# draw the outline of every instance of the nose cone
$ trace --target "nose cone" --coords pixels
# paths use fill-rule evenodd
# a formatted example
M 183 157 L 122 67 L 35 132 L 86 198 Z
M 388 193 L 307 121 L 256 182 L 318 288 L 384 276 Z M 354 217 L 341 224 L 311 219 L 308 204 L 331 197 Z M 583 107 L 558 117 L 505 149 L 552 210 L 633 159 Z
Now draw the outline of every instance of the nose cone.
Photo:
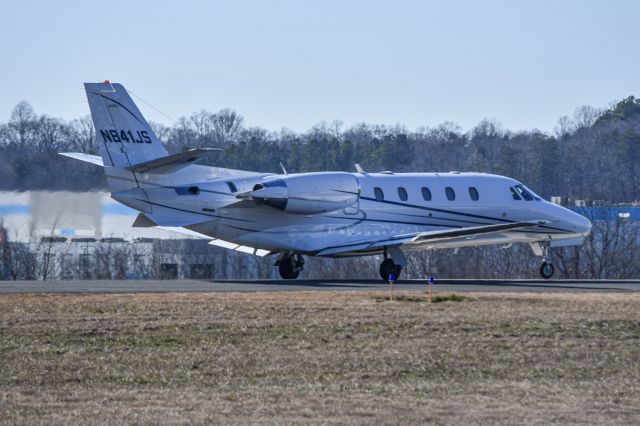
M 569 222 L 571 227 L 577 232 L 585 236 L 589 235 L 591 231 L 592 225 L 591 221 L 584 216 L 575 212 L 571 212 L 572 216 Z
M 592 225 L 589 219 L 584 216 L 564 207 L 556 205 L 552 205 L 551 215 L 553 218 L 551 221 L 572 234 L 579 234 L 582 236 L 587 236 L 591 231 Z

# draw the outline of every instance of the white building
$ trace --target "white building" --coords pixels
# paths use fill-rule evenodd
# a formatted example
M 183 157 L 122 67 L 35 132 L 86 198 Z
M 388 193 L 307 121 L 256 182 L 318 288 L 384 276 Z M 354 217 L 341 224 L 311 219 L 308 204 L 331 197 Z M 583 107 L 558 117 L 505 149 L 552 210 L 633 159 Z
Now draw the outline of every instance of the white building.
M 112 200 L 107 192 L 29 191 L 31 192 L 0 192 L 0 225 L 6 227 L 10 241 L 25 242 L 37 242 L 43 236 L 63 236 L 73 238 L 123 238 L 130 241 L 140 238 L 151 238 L 164 239 L 185 238 L 184 235 L 153 228 L 131 228 L 138 212 Z

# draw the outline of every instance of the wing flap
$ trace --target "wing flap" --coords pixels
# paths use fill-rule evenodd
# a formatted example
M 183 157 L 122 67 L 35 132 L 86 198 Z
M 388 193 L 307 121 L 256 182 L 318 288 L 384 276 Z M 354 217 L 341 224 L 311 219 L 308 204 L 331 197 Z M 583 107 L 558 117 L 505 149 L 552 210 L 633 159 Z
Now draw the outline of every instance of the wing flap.
M 208 244 L 232 250 L 254 255 L 256 256 L 263 257 L 271 253 L 271 251 L 247 246 L 239 245 L 239 244 L 219 239 L 215 239 L 210 236 L 182 227 L 157 226 L 156 228 L 179 233 L 195 237 L 212 240 Z
M 357 251 L 370 249 L 372 243 L 361 243 L 359 244 L 355 244 L 344 246 L 336 247 L 332 247 L 326 248 L 317 253 L 318 256 L 328 256 L 341 253 Z

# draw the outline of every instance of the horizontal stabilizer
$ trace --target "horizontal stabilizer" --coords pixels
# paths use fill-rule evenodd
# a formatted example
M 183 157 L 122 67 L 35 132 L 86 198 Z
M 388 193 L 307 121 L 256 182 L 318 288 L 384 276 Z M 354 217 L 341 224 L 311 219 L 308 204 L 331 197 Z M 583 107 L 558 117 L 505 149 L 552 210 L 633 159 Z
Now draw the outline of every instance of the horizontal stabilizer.
M 184 152 L 168 155 L 140 163 L 127 167 L 128 170 L 137 173 L 151 173 L 162 174 L 174 172 L 195 163 L 201 161 L 207 156 L 216 151 L 221 151 L 221 149 L 213 148 L 195 148 Z
M 58 153 L 60 155 L 79 160 L 93 164 L 103 167 L 103 162 L 102 157 L 83 153 L 69 152 Z

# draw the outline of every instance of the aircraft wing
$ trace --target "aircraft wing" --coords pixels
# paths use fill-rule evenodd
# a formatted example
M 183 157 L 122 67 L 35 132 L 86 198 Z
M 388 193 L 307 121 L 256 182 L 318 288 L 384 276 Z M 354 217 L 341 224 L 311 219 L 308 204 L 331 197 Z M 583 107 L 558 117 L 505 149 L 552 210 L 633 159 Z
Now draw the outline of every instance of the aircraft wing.
M 547 221 L 522 221 L 520 222 L 516 222 L 482 226 L 474 227 L 468 227 L 452 230 L 436 231 L 417 234 L 411 241 L 411 243 L 418 244 L 423 242 L 437 240 L 472 236 L 497 232 L 506 231 L 527 227 L 544 225 L 548 223 Z
M 186 151 L 161 157 L 140 163 L 127 167 L 128 170 L 138 173 L 151 173 L 162 174 L 174 172 L 185 167 L 203 160 L 207 156 L 213 152 L 222 150 L 215 148 L 195 148 Z
M 104 166 L 103 161 L 101 156 L 92 155 L 83 153 L 71 152 L 64 152 L 58 154 L 64 156 L 71 158 L 77 159 L 86 162 L 101 166 Z
M 208 244 L 245 253 L 263 257 L 271 253 L 271 251 L 242 245 L 227 241 L 213 238 L 210 236 L 182 227 L 156 226 L 156 228 L 173 232 L 175 232 L 195 237 L 212 240 Z
M 436 244 L 440 242 L 450 242 L 456 239 L 473 239 L 473 237 L 480 235 L 500 234 L 503 232 L 521 228 L 541 226 L 547 224 L 547 221 L 521 221 L 519 222 L 514 222 L 453 229 L 448 229 L 416 233 L 397 235 L 385 239 L 366 242 L 360 242 L 349 245 L 337 247 L 329 247 L 317 253 L 318 256 L 328 256 L 343 253 L 369 251 L 378 250 L 384 247 L 395 247 L 404 246 L 417 248 L 421 246 L 427 246 Z

